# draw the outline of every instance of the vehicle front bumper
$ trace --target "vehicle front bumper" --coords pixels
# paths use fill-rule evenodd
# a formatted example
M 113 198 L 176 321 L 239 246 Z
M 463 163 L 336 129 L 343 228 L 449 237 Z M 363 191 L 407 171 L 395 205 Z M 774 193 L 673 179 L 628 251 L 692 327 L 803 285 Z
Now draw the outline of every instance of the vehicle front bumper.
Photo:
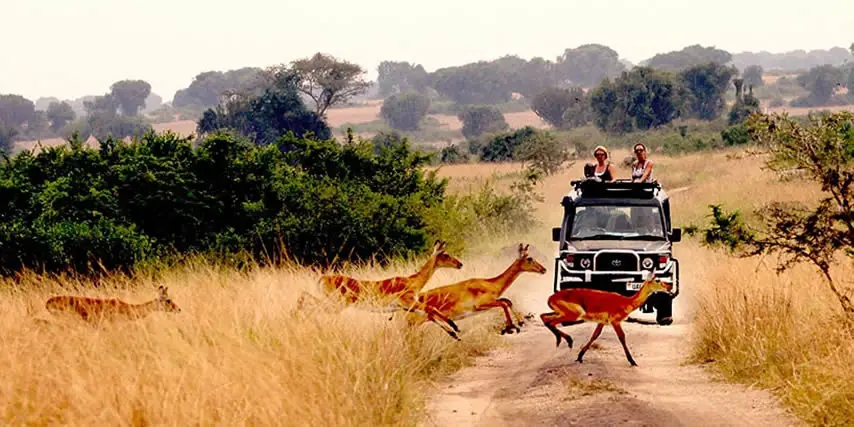
M 570 270 L 564 263 L 561 258 L 555 258 L 555 270 L 554 291 L 571 288 L 581 288 L 594 289 L 618 293 L 622 295 L 629 296 L 636 294 L 637 290 L 627 290 L 627 282 L 643 282 L 651 270 L 629 271 L 604 271 L 582 270 Z M 669 293 L 673 299 L 679 294 L 679 263 L 678 259 L 671 257 L 668 263 L 662 268 L 653 271 L 657 279 L 665 283 L 673 284 L 673 289 Z

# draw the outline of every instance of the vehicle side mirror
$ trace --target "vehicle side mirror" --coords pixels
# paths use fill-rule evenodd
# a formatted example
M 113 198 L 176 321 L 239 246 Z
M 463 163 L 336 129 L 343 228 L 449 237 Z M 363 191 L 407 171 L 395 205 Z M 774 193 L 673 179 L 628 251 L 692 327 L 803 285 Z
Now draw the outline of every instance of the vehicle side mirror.
M 555 227 L 553 228 L 552 229 L 552 241 L 557 242 L 561 241 L 560 240 L 561 227 Z
M 670 238 L 671 242 L 680 242 L 681 240 L 682 231 L 681 228 L 673 228 L 670 234 Z

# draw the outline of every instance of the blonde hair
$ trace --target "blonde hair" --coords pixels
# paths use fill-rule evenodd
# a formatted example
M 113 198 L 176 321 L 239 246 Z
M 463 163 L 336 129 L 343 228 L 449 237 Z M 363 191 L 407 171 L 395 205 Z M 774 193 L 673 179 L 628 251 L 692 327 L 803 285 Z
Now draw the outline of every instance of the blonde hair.
M 605 157 L 608 158 L 609 156 L 608 150 L 604 146 L 600 145 L 596 147 L 595 147 L 593 151 L 593 153 L 594 157 L 597 151 L 601 151 L 605 153 Z

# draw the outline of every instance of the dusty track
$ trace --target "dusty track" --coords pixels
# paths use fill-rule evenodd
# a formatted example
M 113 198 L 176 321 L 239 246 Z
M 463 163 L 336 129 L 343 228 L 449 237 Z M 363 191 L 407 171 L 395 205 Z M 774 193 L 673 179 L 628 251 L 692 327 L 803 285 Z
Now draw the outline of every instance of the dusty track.
M 548 279 L 538 279 L 520 284 L 511 297 L 517 305 L 536 312 L 536 320 L 528 322 L 519 335 L 505 336 L 509 345 L 482 357 L 474 366 L 464 369 L 437 386 L 428 403 L 430 415 L 425 426 L 527 426 L 531 425 L 638 426 L 780 426 L 803 425 L 785 414 L 768 393 L 718 381 L 705 368 L 687 363 L 686 358 L 690 349 L 690 314 L 691 296 L 686 286 L 674 305 L 674 325 L 663 326 L 624 322 L 628 345 L 639 367 L 630 367 L 613 330 L 607 327 L 580 364 L 575 361 L 579 349 L 591 336 L 594 324 L 584 324 L 561 328 L 574 338 L 574 347 L 569 350 L 564 342 L 556 349 L 554 337 L 539 321 L 539 313 L 547 310 L 543 303 L 550 291 Z M 646 315 L 635 312 L 633 318 L 652 319 L 653 314 Z

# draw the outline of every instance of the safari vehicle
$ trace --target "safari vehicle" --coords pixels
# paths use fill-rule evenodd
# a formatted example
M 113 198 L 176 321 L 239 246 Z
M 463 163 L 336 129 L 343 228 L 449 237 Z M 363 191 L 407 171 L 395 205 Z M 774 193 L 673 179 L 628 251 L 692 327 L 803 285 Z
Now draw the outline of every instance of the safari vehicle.
M 565 211 L 561 225 L 552 229 L 552 240 L 559 243 L 555 264 L 554 291 L 571 288 L 587 288 L 619 293 L 628 296 L 636 294 L 651 271 L 662 281 L 673 285 L 672 293 L 653 293 L 640 309 L 645 313 L 656 312 L 656 322 L 661 325 L 672 324 L 672 302 L 679 292 L 679 261 L 672 254 L 672 243 L 681 241 L 681 228 L 672 228 L 670 202 L 666 193 L 658 183 L 634 183 L 629 180 L 602 182 L 595 179 L 571 181 L 573 190 L 560 201 Z

